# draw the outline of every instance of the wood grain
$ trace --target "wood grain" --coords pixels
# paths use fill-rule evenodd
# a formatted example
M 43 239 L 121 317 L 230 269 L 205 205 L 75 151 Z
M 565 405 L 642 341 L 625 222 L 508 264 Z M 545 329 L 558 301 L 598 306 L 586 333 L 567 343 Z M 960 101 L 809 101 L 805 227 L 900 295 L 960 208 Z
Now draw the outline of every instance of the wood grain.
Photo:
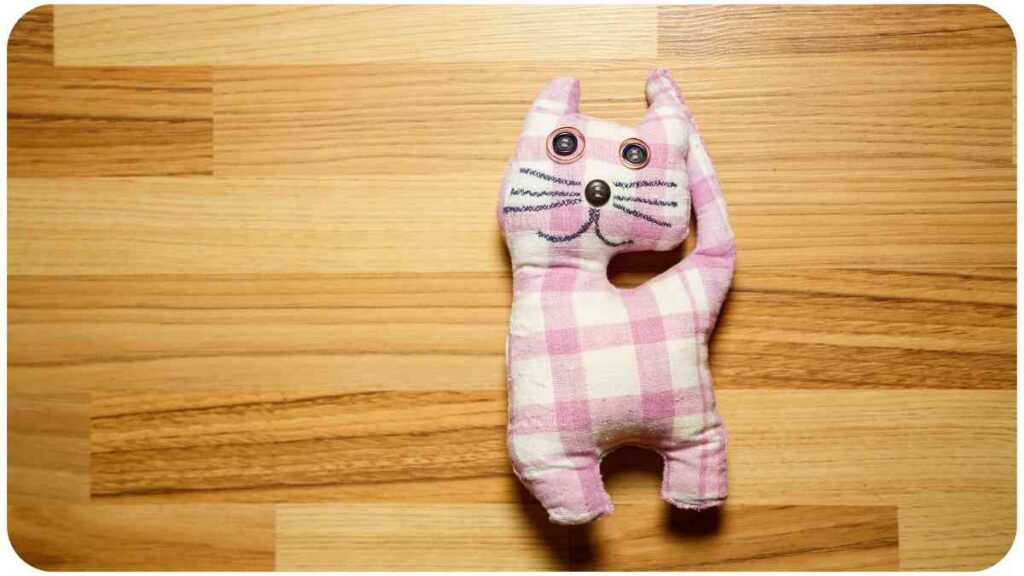
M 62 66 L 114 65 L 119 66 L 188 65 L 246 66 L 271 64 L 302 65 L 330 63 L 403 62 L 492 62 L 576 59 L 591 60 L 630 57 L 652 57 L 656 55 L 657 7 L 546 7 L 506 6 L 486 8 L 467 6 L 209 6 L 115 7 L 59 6 L 55 61 Z M 108 42 L 113 34 L 119 42 Z
M 942 565 L 957 570 L 971 570 L 980 566 L 989 565 L 1007 555 L 1017 533 L 1017 519 L 1013 509 L 1016 505 L 1016 490 L 1008 494 L 992 493 L 966 493 L 956 490 L 940 490 L 925 494 L 908 495 L 902 498 L 899 512 L 901 569 L 926 570 Z M 957 551 L 955 555 L 950 554 L 951 547 Z
M 166 400 L 116 401 L 116 408 L 108 412 L 103 404 L 93 406 L 92 449 L 92 492 L 94 496 L 203 490 L 241 490 L 266 487 L 368 483 L 507 475 L 510 466 L 505 453 L 504 412 L 494 393 L 419 392 L 415 393 L 368 392 L 349 394 L 285 394 L 242 396 L 235 392 L 183 408 L 164 407 Z M 247 472 L 238 469 L 242 461 Z
M 9 70 L 8 85 L 10 98 L 8 110 L 9 176 L 45 176 L 57 173 L 67 176 L 185 175 L 211 173 L 213 140 L 210 75 L 208 71 L 184 69 L 147 69 L 45 68 L 12 66 Z
M 531 570 L 564 568 L 566 557 L 565 531 L 537 524 L 545 521 L 537 504 L 391 504 L 281 504 L 278 509 L 278 526 L 279 540 L 277 566 L 279 570 L 370 570 L 381 569 L 410 570 Z
M 92 179 L 68 178 L 13 179 L 8 202 L 23 217 L 11 224 L 11 245 L 21 247 L 11 259 L 11 268 L 21 274 L 159 274 L 334 273 L 371 274 L 399 270 L 421 273 L 507 271 L 507 254 L 498 234 L 493 194 L 479 194 L 454 204 L 447 197 L 451 184 L 449 177 L 368 178 L 336 180 L 299 180 L 195 178 Z M 465 182 L 477 190 L 497 190 L 497 181 L 483 183 Z M 466 226 L 453 229 L 448 218 L 464 218 Z M 74 245 L 76 259 L 65 258 L 70 243 Z M 54 219 L 54 209 L 64 214 L 59 221 Z
M 16 25 L 9 42 L 8 115 L 8 517 L 12 544 L 25 561 L 43 569 L 658 569 L 981 569 L 1001 559 L 1016 535 L 1016 206 L 1014 40 L 1007 23 L 986 7 L 950 6 L 643 6 L 637 7 L 63 6 L 35 8 Z M 617 512 L 588 528 L 555 528 L 511 473 L 505 449 L 504 339 L 511 297 L 508 258 L 494 218 L 495 194 L 527 105 L 547 79 L 563 74 L 582 79 L 584 113 L 631 124 L 644 113 L 643 78 L 654 65 L 672 68 L 693 108 L 721 176 L 740 250 L 736 279 L 711 345 L 717 397 L 730 432 L 730 501 L 717 515 L 674 512 L 658 498 L 662 461 L 652 452 L 627 447 L 609 455 L 601 467 Z M 627 255 L 613 261 L 609 276 L 618 286 L 635 286 L 679 261 L 684 252 Z
M 585 87 L 587 107 L 599 115 L 638 120 L 644 107 L 641 80 L 656 60 L 652 57 L 639 61 L 574 64 L 567 61 L 514 63 L 497 67 L 487 64 L 397 64 L 253 67 L 217 69 L 216 175 L 317 176 L 402 174 L 420 178 L 433 174 L 450 179 L 452 173 L 481 175 L 486 181 L 467 181 L 457 197 L 469 201 L 481 198 L 493 203 L 511 142 L 515 142 L 522 125 L 522 101 L 529 101 L 548 79 L 568 69 L 578 74 Z M 417 194 L 417 186 L 397 186 L 392 192 L 396 200 Z M 268 102 L 264 95 L 286 85 L 294 87 Z M 460 203 L 451 198 L 443 206 L 460 211 Z
M 796 54 L 832 54 L 840 52 L 932 51 L 951 48 L 973 50 L 984 46 L 1013 51 L 1012 33 L 1006 22 L 992 9 L 979 5 L 807 6 L 665 6 L 659 7 L 659 51 L 701 59 L 713 59 L 725 56 L 742 56 L 750 58 L 789 56 Z
M 53 6 L 44 6 L 31 11 L 16 24 L 9 41 L 8 76 L 8 176 L 95 176 L 208 174 L 212 172 L 212 95 L 211 72 L 197 68 L 68 68 L 52 66 L 54 45 L 53 37 L 55 10 Z
M 277 567 L 284 570 L 337 568 L 367 571 L 389 566 L 398 569 L 466 570 L 479 569 L 519 570 L 543 568 L 597 570 L 613 566 L 616 570 L 696 568 L 737 569 L 767 569 L 795 566 L 804 569 L 827 569 L 836 567 L 870 569 L 894 569 L 898 566 L 895 509 L 890 507 L 764 506 L 736 506 L 712 525 L 695 515 L 673 514 L 651 505 L 629 505 L 617 507 L 616 522 L 602 522 L 593 528 L 556 531 L 542 525 L 539 533 L 534 524 L 546 521 L 534 505 L 400 505 L 373 504 L 289 505 L 280 507 L 279 528 L 281 543 Z M 728 545 L 709 537 L 709 533 L 723 529 L 732 534 Z M 595 551 L 615 543 L 616 557 L 599 556 Z M 668 520 L 652 527 L 650 519 L 666 515 Z M 767 535 L 764 526 L 775 527 Z M 488 561 L 479 563 L 483 552 Z
M 8 507 L 8 525 L 12 544 L 25 561 L 38 568 L 50 570 L 126 570 L 164 569 L 195 570 L 268 570 L 274 567 L 275 531 L 274 507 L 255 505 L 148 505 L 108 506 L 92 504 L 72 505 L 31 505 L 15 504 Z
M 721 570 L 738 571 L 761 570 L 833 570 L 837 569 L 894 570 L 899 568 L 896 507 L 822 506 L 733 506 L 722 510 L 697 513 L 655 506 L 651 502 L 616 506 L 616 514 L 606 522 L 597 523 L 571 541 L 571 567 L 582 570 Z M 719 531 L 731 534 L 728 540 L 714 538 Z M 662 523 L 652 523 L 651 518 L 660 518 Z
M 91 426 L 89 393 L 64 390 L 45 391 L 8 387 L 7 440 L 8 444 L 7 477 L 8 500 L 16 502 L 87 502 L 90 496 L 90 434 Z
M 15 24 L 8 39 L 8 68 L 18 65 L 26 65 L 53 66 L 53 28 L 54 6 L 40 6 L 23 15 Z

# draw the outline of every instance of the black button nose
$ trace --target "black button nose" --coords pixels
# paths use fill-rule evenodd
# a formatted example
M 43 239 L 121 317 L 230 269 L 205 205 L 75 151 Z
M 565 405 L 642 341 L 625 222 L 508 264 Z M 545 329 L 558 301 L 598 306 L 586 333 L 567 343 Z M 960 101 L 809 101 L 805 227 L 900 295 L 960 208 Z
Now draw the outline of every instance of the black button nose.
M 585 192 L 585 197 L 588 203 L 595 207 L 601 207 L 609 201 L 611 195 L 609 185 L 602 180 L 596 179 L 591 181 L 586 185 Z

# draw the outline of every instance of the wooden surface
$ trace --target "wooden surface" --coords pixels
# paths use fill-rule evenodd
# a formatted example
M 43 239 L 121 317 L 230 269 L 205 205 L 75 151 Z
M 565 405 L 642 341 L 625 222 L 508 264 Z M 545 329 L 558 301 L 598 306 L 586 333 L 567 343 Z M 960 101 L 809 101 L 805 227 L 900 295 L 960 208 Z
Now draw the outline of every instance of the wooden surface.
M 47 569 L 227 568 L 736 569 L 978 569 L 998 562 L 1015 537 L 1016 299 L 1013 38 L 1005 22 L 985 8 L 953 6 L 879 7 L 56 7 L 37 8 L 20 20 L 9 43 L 9 383 L 9 518 L 12 543 L 26 562 Z M 505 449 L 506 399 L 503 348 L 510 302 L 510 269 L 493 214 L 497 188 L 529 101 L 550 77 L 569 74 L 582 78 L 584 112 L 624 123 L 641 118 L 645 74 L 656 65 L 671 67 L 687 95 L 720 171 L 740 249 L 737 278 L 711 349 L 720 405 L 731 434 L 731 498 L 719 514 L 674 512 L 657 497 L 661 463 L 654 453 L 623 448 L 602 467 L 617 511 L 586 529 L 553 527 L 512 476 Z M 620 285 L 635 284 L 679 260 L 679 253 L 617 259 L 611 276 Z

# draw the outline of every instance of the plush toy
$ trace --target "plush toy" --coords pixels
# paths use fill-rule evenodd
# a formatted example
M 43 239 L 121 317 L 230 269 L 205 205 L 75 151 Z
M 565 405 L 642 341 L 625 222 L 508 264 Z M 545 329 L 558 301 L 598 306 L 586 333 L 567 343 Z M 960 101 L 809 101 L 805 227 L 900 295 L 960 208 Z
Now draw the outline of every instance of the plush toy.
M 719 183 L 692 116 L 668 70 L 652 71 L 645 85 L 649 109 L 638 127 L 626 127 L 579 114 L 579 81 L 560 77 L 543 89 L 529 111 L 514 157 L 508 164 L 500 192 L 498 215 L 514 267 L 514 297 L 506 346 L 509 390 L 508 444 L 515 473 L 548 512 L 552 522 L 563 524 L 583 524 L 613 511 L 600 474 L 602 456 L 622 445 L 639 445 L 659 451 L 665 462 L 661 496 L 676 507 L 699 510 L 720 505 L 727 496 L 726 463 L 727 437 L 713 394 L 707 343 L 734 273 L 735 245 Z M 698 236 L 695 249 L 675 266 L 637 288 L 619 289 L 609 282 L 606 268 L 612 256 L 620 252 L 673 249 L 687 237 L 691 205 L 696 213 Z

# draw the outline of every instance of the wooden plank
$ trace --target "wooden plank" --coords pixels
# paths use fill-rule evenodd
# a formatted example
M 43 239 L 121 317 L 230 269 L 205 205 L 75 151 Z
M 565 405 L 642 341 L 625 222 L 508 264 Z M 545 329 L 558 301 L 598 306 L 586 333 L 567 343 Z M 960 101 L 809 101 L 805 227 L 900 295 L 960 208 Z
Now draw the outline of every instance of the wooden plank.
M 445 273 L 508 274 L 508 258 L 494 215 L 499 173 L 460 181 L 470 192 L 451 203 L 451 176 L 401 176 L 289 181 L 285 187 L 272 179 L 73 179 L 15 178 L 9 184 L 11 274 L 225 274 L 258 273 L 440 274 Z M 742 245 L 743 270 L 847 268 L 898 269 L 913 266 L 924 269 L 1006 267 L 1012 265 L 1015 252 L 1015 222 L 1012 199 L 985 200 L 983 193 L 944 203 L 936 192 L 934 204 L 922 201 L 921 208 L 883 212 L 891 197 L 880 196 L 868 210 L 857 200 L 834 200 L 831 213 L 799 213 L 819 201 L 809 196 L 795 202 L 790 215 L 756 207 L 758 191 L 735 189 L 729 197 L 733 225 Z
M 1017 535 L 1016 491 L 991 493 L 979 492 L 964 493 L 958 490 L 929 490 L 902 498 L 899 511 L 901 568 L 911 570 L 981 570 L 994 566 L 1008 554 Z
M 346 392 L 340 383 L 333 391 L 285 389 L 259 392 L 217 391 L 182 393 L 159 391 L 99 395 L 94 399 L 92 429 L 92 493 L 97 496 L 127 496 L 162 493 L 172 497 L 190 492 L 219 491 L 226 498 L 263 500 L 269 489 L 293 487 L 289 500 L 301 499 L 301 487 L 358 484 L 378 485 L 394 481 L 465 479 L 511 475 L 504 444 L 505 391 Z M 849 504 L 896 503 L 901 496 L 928 487 L 972 493 L 1011 493 L 1014 460 L 1013 391 L 868 390 L 827 391 L 722 389 L 716 393 L 731 435 L 731 491 L 738 502 L 812 504 L 827 502 Z M 657 499 L 657 494 L 632 493 L 633 489 L 655 489 L 660 472 L 660 459 L 640 468 L 652 475 L 651 481 L 627 480 L 626 501 Z M 495 494 L 479 494 L 482 501 L 495 501 Z M 319 490 L 311 498 L 320 500 L 325 492 Z M 620 497 L 610 480 L 612 497 Z
M 274 568 L 274 508 L 266 505 L 179 505 L 171 506 L 149 505 L 29 505 L 15 504 L 8 507 L 8 528 L 12 545 L 22 559 L 34 567 L 44 570 L 267 570 Z
M 298 380 L 313 388 L 343 382 L 352 390 L 503 389 L 504 336 L 507 331 L 510 279 L 497 276 L 424 277 L 420 276 L 365 277 L 312 275 L 280 278 L 249 276 L 195 277 L 14 277 L 10 278 L 9 357 L 12 385 L 24 389 L 153 390 L 172 380 L 180 390 L 274 388 Z M 713 341 L 712 368 L 718 388 L 792 389 L 921 388 L 1012 389 L 1015 384 L 1015 278 L 990 271 L 956 273 L 856 271 L 740 272 Z
M 1016 437 L 1014 420 L 1016 391 L 1012 390 L 861 390 L 831 391 L 799 390 L 721 390 L 716 396 L 730 432 L 730 493 L 747 501 L 782 504 L 895 504 L 904 496 L 931 489 L 966 493 L 1011 494 L 1014 490 Z
M 223 180 L 218 178 L 102 179 L 14 179 L 9 192 L 11 267 L 13 273 L 106 274 L 182 273 L 227 274 L 234 272 L 282 273 L 353 273 L 365 275 L 389 271 L 450 272 L 494 272 L 508 270 L 506 251 L 497 231 L 495 211 L 499 172 L 457 203 L 448 202 L 452 186 L 450 178 L 374 178 L 280 182 L 270 179 Z M 465 225 L 452 227 L 451 218 L 460 219 Z
M 409 62 L 489 62 L 530 61 L 653 57 L 656 49 L 657 8 L 653 6 L 628 7 L 458 6 L 146 6 L 58 6 L 56 63 L 62 66 L 238 65 Z M 119 41 L 108 41 L 113 34 Z
M 56 392 L 90 390 L 117 393 L 127 390 L 144 391 L 162 390 L 171 385 L 185 393 L 223 390 L 274 391 L 295 382 L 311 388 L 330 388 L 343 384 L 346 390 L 371 391 L 383 388 L 407 391 L 501 389 L 504 385 L 504 357 L 493 355 L 394 354 L 388 353 L 316 354 L 301 350 L 293 353 L 281 352 L 261 354 L 174 354 L 134 361 L 109 357 L 92 361 L 30 366 L 10 366 L 9 371 L 10 386 L 20 389 L 38 389 Z
M 895 570 L 899 568 L 899 543 L 896 508 L 881 506 L 727 506 L 719 510 L 696 512 L 670 509 L 654 503 L 618 505 L 615 513 L 571 537 L 571 565 L 574 570 L 598 571 L 669 570 Z
M 22 387 L 8 386 L 7 471 L 7 494 L 9 502 L 86 502 L 90 495 L 90 393 L 65 390 L 51 391 Z
M 176 68 L 171 69 L 43 68 L 36 66 L 12 66 L 9 70 L 8 143 L 8 172 L 10 176 L 42 176 L 46 177 L 210 174 L 213 163 L 212 87 L 210 73 L 200 69 Z
M 739 58 L 718 64 L 686 67 L 684 60 L 669 58 L 664 65 L 681 71 L 679 81 L 714 157 L 727 197 L 738 182 L 756 182 L 764 204 L 772 204 L 783 214 L 788 213 L 789 194 L 797 190 L 813 194 L 818 200 L 817 211 L 827 213 L 834 202 L 859 195 L 861 202 L 871 203 L 867 192 L 882 189 L 901 193 L 889 197 L 889 212 L 907 212 L 922 209 L 921 194 L 954 194 L 959 183 L 1005 193 L 1012 166 L 1013 151 L 1011 134 L 1013 111 L 1009 75 L 1014 62 L 1005 50 L 993 48 L 964 55 L 951 52 L 804 55 L 759 63 Z M 938 184 L 951 179 L 951 186 Z
M 53 62 L 53 29 L 54 7 L 49 5 L 33 8 L 23 15 L 15 24 L 9 36 L 7 44 L 8 68 L 19 65 L 51 66 Z
M 914 6 L 910 5 L 816 6 L 731 6 L 659 6 L 659 54 L 672 54 L 704 62 L 727 56 L 754 58 L 799 54 L 830 54 L 842 52 L 926 51 L 949 49 L 972 51 L 985 47 L 996 46 L 1013 51 L 1013 34 L 1008 24 L 995 10 L 979 5 Z
M 280 504 L 278 508 L 278 539 L 277 568 L 283 570 L 531 570 L 565 568 L 566 548 L 565 531 L 548 523 L 539 505 L 499 504 L 453 505 L 449 504 L 332 504 L 326 505 Z
M 700 533 L 705 526 L 693 526 L 693 518 L 678 513 L 670 517 L 671 531 L 666 531 L 660 515 L 645 506 L 627 505 L 619 523 L 605 518 L 589 531 L 551 527 L 533 508 L 498 505 L 438 505 L 336 504 L 332 505 L 279 505 L 279 570 L 333 569 L 348 570 L 404 569 L 421 570 L 455 569 L 490 570 L 553 568 L 618 570 L 707 568 L 708 564 L 725 569 L 768 569 L 791 566 L 825 569 L 895 569 L 898 564 L 895 508 L 887 507 L 820 506 L 774 507 L 745 506 L 728 508 L 710 533 Z M 771 525 L 774 538 L 764 538 L 764 525 Z M 463 543 L 471 530 L 473 547 Z
M 240 394 L 236 392 L 206 395 L 199 405 L 177 396 L 162 399 L 157 395 L 96 401 L 92 425 L 92 493 L 97 496 L 142 493 L 159 493 L 332 485 L 508 475 L 511 468 L 505 450 L 505 410 L 499 399 L 505 393 L 432 391 L 419 393 L 371 392 L 344 394 L 306 393 Z
M 400 310 L 378 315 L 388 319 L 378 322 L 371 311 L 341 311 L 329 313 L 308 309 L 289 312 L 273 320 L 266 314 L 238 311 L 221 315 L 226 321 L 209 322 L 194 313 L 191 320 L 165 312 L 163 321 L 58 322 L 47 325 L 33 322 L 13 324 L 11 329 L 10 364 L 39 367 L 99 363 L 125 363 L 193 357 L 307 356 L 373 354 L 406 355 L 495 355 L 502 349 L 507 326 L 496 321 L 496 311 L 489 313 L 493 321 L 483 323 L 459 315 L 453 310 L 416 315 L 402 320 Z M 37 347 L 45 342 L 54 347 L 45 350 Z

